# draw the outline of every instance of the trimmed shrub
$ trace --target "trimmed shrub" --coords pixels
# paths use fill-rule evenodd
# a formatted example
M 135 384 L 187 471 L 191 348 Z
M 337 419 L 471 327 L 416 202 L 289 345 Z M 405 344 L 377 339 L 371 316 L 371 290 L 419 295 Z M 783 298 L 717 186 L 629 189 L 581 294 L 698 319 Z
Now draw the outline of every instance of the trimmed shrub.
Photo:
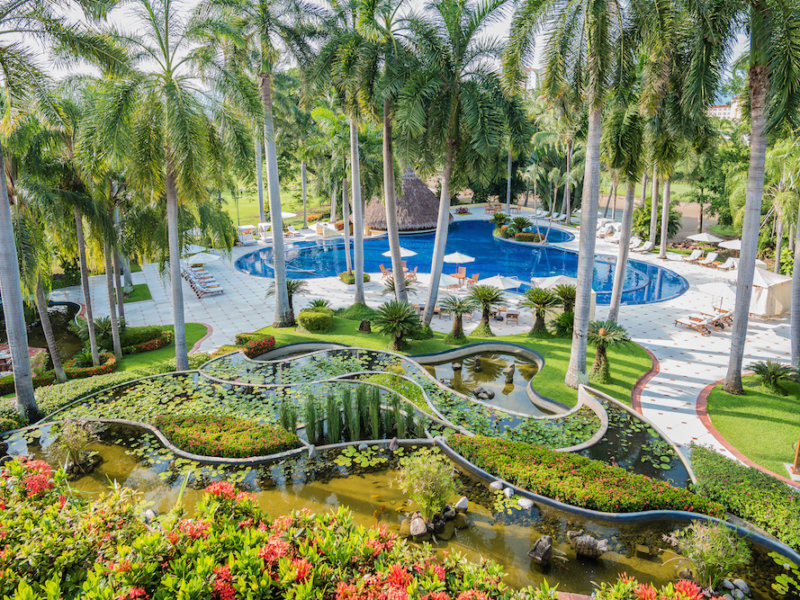
M 692 446 L 691 458 L 694 471 L 698 481 L 693 487 L 697 493 L 723 505 L 727 511 L 762 528 L 796 550 L 800 550 L 800 490 L 793 489 L 771 476 L 756 469 L 738 463 L 702 446 Z
M 231 416 L 203 415 L 162 415 L 156 417 L 153 423 L 174 444 L 182 450 L 206 456 L 213 456 L 231 458 L 242 458 L 274 454 L 301 446 L 298 436 L 277 426 Z
M 263 338 L 255 339 L 249 341 L 244 345 L 243 352 L 249 358 L 254 358 L 274 348 L 275 344 L 275 339 L 271 335 Z
M 100 353 L 101 364 L 95 366 L 81 367 L 76 365 L 74 360 L 67 361 L 64 365 L 64 370 L 68 378 L 73 379 L 82 378 L 111 373 L 117 369 L 118 365 L 117 359 L 115 355 L 111 353 Z
M 345 319 L 358 321 L 365 320 L 370 320 L 374 318 L 377 313 L 377 311 L 363 304 L 354 304 L 346 308 L 335 310 L 336 315 Z
M 517 232 L 514 237 L 515 241 L 525 242 L 540 243 L 543 241 L 544 237 L 540 233 L 532 232 Z
M 354 271 L 346 271 L 339 273 L 340 280 L 349 285 L 354 285 L 355 281 L 355 275 Z M 370 282 L 370 275 L 364 271 L 363 276 L 363 282 Z
M 300 326 L 310 332 L 321 333 L 326 332 L 330 329 L 332 322 L 332 315 L 327 312 L 325 312 L 314 310 L 304 310 L 298 314 L 298 322 Z
M 642 475 L 628 473 L 623 469 L 577 455 L 554 451 L 544 447 L 481 436 L 470 437 L 454 434 L 447 442 L 460 454 L 478 466 L 497 476 L 532 492 L 576 506 L 606 512 L 622 513 L 649 510 L 676 510 L 702 513 L 719 517 L 724 516 L 725 510 L 721 505 L 691 492 Z
M 254 333 L 242 333 L 236 334 L 235 339 L 235 344 L 238 346 L 244 346 L 249 342 L 254 340 L 258 340 L 265 339 L 271 337 L 267 334 L 261 333 Z
M 169 330 L 164 330 L 159 332 L 157 337 L 135 344 L 127 346 L 123 346 L 123 354 L 126 355 L 133 354 L 160 349 L 172 343 L 174 338 L 173 332 Z
M 152 325 L 154 326 L 127 327 L 120 334 L 120 342 L 123 347 L 130 346 L 135 346 L 142 343 L 153 340 L 161 336 L 164 330 L 162 326 Z
M 303 308 L 303 312 L 314 312 L 319 313 L 326 314 L 332 317 L 334 314 L 334 310 L 327 306 L 317 305 L 315 306 L 310 306 L 304 309 Z
M 48 370 L 33 376 L 33 384 L 34 388 L 50 385 L 55 382 L 55 374 L 53 370 Z M 13 374 L 0 377 L 0 396 L 10 394 L 15 392 L 14 376 Z

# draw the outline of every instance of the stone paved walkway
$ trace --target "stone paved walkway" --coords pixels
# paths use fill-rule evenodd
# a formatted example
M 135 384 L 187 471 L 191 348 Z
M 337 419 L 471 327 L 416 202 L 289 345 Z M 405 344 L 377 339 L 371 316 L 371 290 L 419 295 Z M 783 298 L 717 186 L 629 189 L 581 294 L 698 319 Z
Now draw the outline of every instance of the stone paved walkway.
M 727 330 L 703 336 L 693 330 L 675 327 L 674 319 L 711 307 L 712 298 L 696 289 L 696 285 L 729 278 L 735 275 L 683 262 L 677 254 L 665 263 L 653 254 L 643 256 L 634 252 L 633 258 L 665 266 L 686 277 L 690 284 L 690 290 L 674 300 L 646 305 L 622 306 L 620 320 L 635 341 L 649 349 L 659 361 L 661 371 L 647 383 L 641 395 L 641 404 L 644 414 L 658 424 L 679 446 L 686 447 L 693 441 L 724 451 L 702 424 L 695 411 L 697 397 L 705 385 L 725 377 L 730 346 L 730 334 Z M 211 263 L 208 267 L 225 289 L 224 295 L 198 299 L 185 281 L 183 287 L 187 322 L 200 322 L 211 326 L 213 331 L 200 347 L 206 352 L 232 342 L 236 333 L 253 330 L 264 326 L 273 321 L 274 302 L 264 296 L 270 280 L 244 274 L 233 268 L 233 260 L 259 247 L 253 245 L 234 249 L 231 258 Z M 147 282 L 154 299 L 125 305 L 127 321 L 133 325 L 172 323 L 168 278 L 159 275 L 156 265 L 151 264 L 132 276 L 135 283 Z M 745 365 L 757 360 L 776 359 L 785 360 L 789 353 L 789 316 L 773 320 L 751 319 L 746 347 Z M 315 297 L 328 298 L 335 307 L 352 304 L 352 288 L 335 278 L 309 279 L 310 293 L 295 299 L 297 312 Z M 104 277 L 98 275 L 90 280 L 96 315 L 108 314 L 108 305 Z M 367 303 L 374 306 L 386 301 L 379 274 L 373 274 L 372 282 L 366 284 Z M 500 336 L 530 329 L 532 317 L 523 310 L 519 325 L 493 324 L 493 329 Z M 80 288 L 75 287 L 53 292 L 53 300 L 81 301 Z M 619 247 L 598 239 L 597 254 L 616 255 Z M 452 326 L 451 320 L 434 318 L 432 325 L 435 330 L 446 331 Z M 475 219 L 487 218 L 479 207 L 469 216 L 456 218 Z M 423 301 L 427 276 L 422 276 L 417 301 Z M 595 318 L 604 318 L 608 309 L 598 305 Z M 578 250 L 578 238 L 562 246 Z M 464 324 L 468 332 L 478 324 L 476 319 Z

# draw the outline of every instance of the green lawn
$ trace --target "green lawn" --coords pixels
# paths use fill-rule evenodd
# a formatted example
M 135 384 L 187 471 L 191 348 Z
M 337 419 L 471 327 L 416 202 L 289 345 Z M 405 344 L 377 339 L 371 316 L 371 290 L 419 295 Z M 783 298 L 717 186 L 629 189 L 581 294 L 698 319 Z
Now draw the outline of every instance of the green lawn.
M 488 338 L 468 337 L 471 343 L 490 340 L 516 343 L 534 349 L 545 358 L 545 368 L 533 379 L 533 384 L 538 393 L 569 406 L 574 405 L 577 400 L 577 391 L 567 387 L 563 383 L 570 356 L 571 338 L 547 337 L 530 337 L 525 334 Z M 328 341 L 369 348 L 386 349 L 390 339 L 378 333 L 368 334 L 357 332 L 359 321 L 334 317 L 331 330 L 324 334 L 312 334 L 290 329 L 263 328 L 258 331 L 275 336 L 277 345 L 311 341 Z M 633 385 L 651 366 L 650 357 L 643 348 L 634 343 L 624 348 L 609 350 L 612 382 L 606 385 L 590 384 L 594 387 L 630 405 Z M 413 341 L 404 352 L 410 354 L 421 354 L 437 352 L 454 347 L 444 341 L 445 334 L 435 333 L 433 339 Z M 590 347 L 588 353 L 589 369 L 594 358 L 594 350 Z
M 720 236 L 729 237 L 736 237 L 741 236 L 741 231 L 732 226 L 728 225 L 716 225 L 709 229 L 710 232 Z
M 707 410 L 714 426 L 732 445 L 754 462 L 782 476 L 788 475 L 782 463 L 792 462 L 794 455 L 793 446 L 800 438 L 800 384 L 790 383 L 784 385 L 789 392 L 788 396 L 778 396 L 762 387 L 758 376 L 752 375 L 742 379 L 746 394 L 740 396 L 726 393 L 718 386 L 713 389 L 708 398 Z
M 145 282 L 140 284 L 135 284 L 132 292 L 123 299 L 123 303 L 131 303 L 153 299 L 148 286 Z
M 283 211 L 295 212 L 299 216 L 284 220 L 285 224 L 297 226 L 302 224 L 302 201 L 301 190 L 299 181 L 285 181 L 281 180 L 281 203 Z M 257 191 L 254 185 L 251 189 L 244 189 L 238 203 L 239 222 L 243 225 L 254 225 L 260 222 Z M 310 180 L 307 190 L 307 209 L 309 214 L 321 212 L 320 207 L 324 205 L 326 214 L 330 214 L 330 198 L 319 198 L 312 193 L 312 188 Z M 222 197 L 228 213 L 236 225 L 237 219 L 237 206 L 230 192 L 223 192 Z M 265 180 L 264 200 L 266 212 L 268 209 L 266 187 Z
M 174 358 L 175 354 L 174 342 L 160 349 L 126 356 L 120 363 L 118 371 L 128 371 L 138 369 L 145 366 Z M 187 340 L 187 347 L 190 351 L 192 346 L 207 333 L 207 329 L 205 325 L 194 323 L 187 323 L 185 327 Z M 164 325 L 161 330 L 165 330 L 174 331 L 173 325 Z

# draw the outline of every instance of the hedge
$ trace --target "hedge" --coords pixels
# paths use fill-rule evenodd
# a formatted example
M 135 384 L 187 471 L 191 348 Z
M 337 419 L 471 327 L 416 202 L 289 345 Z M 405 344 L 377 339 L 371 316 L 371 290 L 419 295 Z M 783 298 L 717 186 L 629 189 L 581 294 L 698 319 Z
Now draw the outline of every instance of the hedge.
M 272 425 L 231 416 L 203 415 L 160 415 L 152 423 L 175 445 L 180 449 L 200 455 L 233 458 L 243 458 L 268 455 L 296 448 L 301 445 L 298 436 L 282 428 Z
M 251 340 L 244 345 L 243 352 L 249 358 L 254 358 L 273 349 L 275 345 L 275 339 L 271 335 L 263 338 Z
M 537 243 L 541 242 L 545 238 L 540 233 L 532 232 L 517 232 L 514 239 L 521 242 L 530 242 Z
M 354 285 L 355 281 L 355 275 L 353 271 L 346 271 L 339 273 L 340 280 L 349 285 Z M 364 271 L 363 276 L 363 282 L 370 282 L 370 275 Z
M 127 326 L 120 334 L 120 339 L 122 347 L 133 346 L 158 338 L 164 330 L 162 326 L 154 325 L 144 326 L 135 327 Z
M 242 333 L 236 334 L 235 339 L 235 344 L 238 346 L 242 346 L 246 345 L 249 341 L 265 339 L 271 337 L 267 334 L 247 332 L 249 333 Z
M 439 557 L 430 546 L 409 545 L 382 523 L 370 528 L 356 524 L 346 508 L 318 515 L 306 510 L 276 517 L 261 509 L 253 497 L 222 480 L 207 485 L 203 499 L 191 511 L 171 511 L 154 524 L 146 524 L 136 496 L 122 486 L 108 494 L 89 500 L 71 493 L 62 472 L 54 474 L 46 462 L 13 460 L 5 464 L 0 477 L 0 528 L 4 533 L 4 549 L 0 554 L 0 597 L 29 598 L 72 598 L 86 600 L 146 600 L 152 598 L 326 598 L 332 600 L 355 600 L 359 598 L 415 598 L 419 600 L 504 600 L 556 597 L 535 595 L 532 588 L 516 592 L 503 583 L 503 568 L 492 562 L 470 563 L 457 554 Z
M 98 365 L 94 366 L 83 367 L 75 366 L 74 360 L 67 361 L 64 365 L 64 369 L 65 373 L 69 379 L 76 379 L 111 373 L 117 369 L 118 365 L 116 356 L 112 353 L 101 353 L 100 358 L 102 362 Z
M 723 505 L 688 491 L 642 475 L 628 473 L 624 469 L 574 454 L 559 452 L 540 446 L 481 436 L 469 437 L 457 434 L 448 438 L 448 443 L 460 454 L 479 467 L 496 476 L 535 493 L 575 506 L 605 512 L 623 513 L 651 510 L 676 510 L 702 513 L 719 517 L 726 515 Z
M 158 336 L 138 343 L 122 347 L 123 355 L 135 354 L 148 351 L 156 350 L 166 346 L 172 343 L 174 338 L 174 333 L 170 330 L 158 331 Z
M 691 454 L 693 469 L 698 481 L 693 487 L 696 492 L 724 506 L 727 511 L 762 528 L 796 550 L 800 550 L 800 490 L 794 489 L 773 477 L 756 469 L 738 463 L 725 457 L 710 449 L 693 445 Z
M 310 310 L 304 310 L 298 314 L 298 322 L 301 327 L 310 332 L 314 332 L 319 333 L 326 332 L 330 329 L 332 322 L 332 315 L 325 312 Z

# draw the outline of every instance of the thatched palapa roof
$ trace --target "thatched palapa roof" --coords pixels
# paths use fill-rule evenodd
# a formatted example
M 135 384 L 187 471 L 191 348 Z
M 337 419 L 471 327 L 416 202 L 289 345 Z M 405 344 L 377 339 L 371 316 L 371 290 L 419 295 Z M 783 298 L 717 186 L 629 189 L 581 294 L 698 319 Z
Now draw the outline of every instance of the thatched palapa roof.
M 439 200 L 435 195 L 415 174 L 412 170 L 408 170 L 402 175 L 403 185 L 403 195 L 396 200 L 398 227 L 400 232 L 422 231 L 436 229 L 439 210 Z M 365 209 L 365 225 L 376 230 L 385 231 L 387 227 L 385 206 L 379 199 L 373 199 Z

